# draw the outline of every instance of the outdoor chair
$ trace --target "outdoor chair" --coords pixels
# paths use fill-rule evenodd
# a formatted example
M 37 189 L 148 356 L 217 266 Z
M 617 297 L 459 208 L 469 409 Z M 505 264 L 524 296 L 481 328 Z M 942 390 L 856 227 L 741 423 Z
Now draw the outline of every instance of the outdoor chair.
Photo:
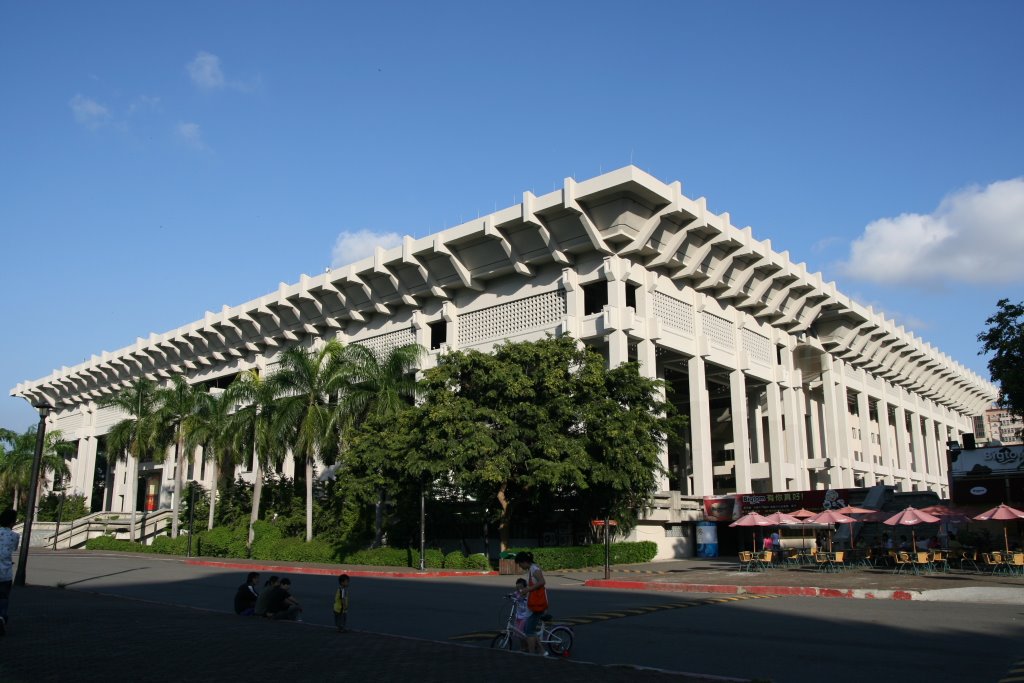
M 949 567 L 948 560 L 948 552 L 937 550 L 931 552 L 931 555 L 930 559 L 932 568 L 937 571 L 944 572 L 948 571 Z
M 983 566 L 986 571 L 991 574 L 997 574 L 1002 573 L 1003 569 L 1002 563 L 996 560 L 993 553 L 982 553 Z
M 814 553 L 814 559 L 818 572 L 822 571 L 831 572 L 831 562 L 827 553 L 821 552 Z
M 834 553 L 834 558 L 832 561 L 837 572 L 845 568 L 845 560 L 847 552 L 845 551 L 838 551 Z
M 801 564 L 800 552 L 795 547 L 784 552 L 783 560 L 786 567 L 795 567 L 799 568 Z
M 763 571 L 771 568 L 775 560 L 776 551 L 765 550 L 760 556 L 758 562 L 759 566 Z
M 931 572 L 933 567 L 931 563 L 929 552 L 923 551 L 919 551 L 914 554 L 913 559 L 915 570 L 920 567 L 924 569 L 925 572 Z
M 977 551 L 962 551 L 960 558 L 960 569 L 965 570 L 969 567 L 975 572 L 980 572 L 979 568 L 977 564 L 978 555 Z
M 740 551 L 738 555 L 739 561 L 739 567 L 740 571 L 753 571 L 757 568 L 755 566 L 756 560 L 753 552 L 749 551 Z
M 1024 574 L 1024 553 L 1020 553 L 1014 552 L 1006 563 L 1008 573 L 1016 575 L 1020 575 Z
M 903 570 L 908 568 L 916 574 L 917 570 L 911 558 L 910 553 L 903 551 L 899 551 L 894 554 L 895 569 L 893 573 L 898 574 L 902 573 Z

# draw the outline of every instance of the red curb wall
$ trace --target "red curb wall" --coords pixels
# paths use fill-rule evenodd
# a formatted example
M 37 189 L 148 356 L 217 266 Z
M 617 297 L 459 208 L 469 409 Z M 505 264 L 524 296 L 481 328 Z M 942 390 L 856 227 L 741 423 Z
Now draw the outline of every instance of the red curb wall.
M 737 595 L 741 594 L 836 598 L 914 600 L 915 592 L 899 590 L 885 591 L 877 591 L 857 589 L 839 589 L 808 587 L 770 586 L 748 586 L 631 581 L 592 579 L 583 583 L 589 587 L 662 592 L 690 592 Z
M 486 572 L 480 571 L 446 571 L 404 572 L 361 570 L 350 570 L 340 566 L 336 568 L 305 567 L 289 565 L 280 565 L 224 562 L 216 561 L 186 559 L 184 563 L 189 565 L 236 569 L 252 571 L 287 573 L 310 575 L 325 575 L 336 576 L 344 572 L 350 576 L 367 577 L 398 578 L 426 578 L 498 575 L 495 571 Z

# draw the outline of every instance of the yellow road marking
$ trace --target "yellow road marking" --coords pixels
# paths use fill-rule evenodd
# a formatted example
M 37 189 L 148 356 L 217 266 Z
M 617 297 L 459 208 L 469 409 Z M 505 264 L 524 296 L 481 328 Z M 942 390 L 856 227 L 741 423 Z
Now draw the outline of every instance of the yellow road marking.
M 574 626 L 588 624 L 633 616 L 639 616 L 656 612 L 727 603 L 745 600 L 776 598 L 781 596 L 773 595 L 741 595 L 722 598 L 710 598 L 705 600 L 678 602 L 633 608 L 627 610 L 602 612 L 559 620 L 554 623 L 568 624 Z M 450 637 L 449 640 L 484 640 L 491 639 L 501 631 L 490 631 L 465 634 Z M 1011 679 L 1004 679 L 1003 683 L 1010 683 Z

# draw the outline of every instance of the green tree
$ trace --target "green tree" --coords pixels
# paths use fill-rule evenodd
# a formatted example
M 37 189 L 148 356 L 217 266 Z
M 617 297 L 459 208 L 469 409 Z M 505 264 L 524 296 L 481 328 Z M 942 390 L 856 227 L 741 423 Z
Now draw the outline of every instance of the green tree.
M 347 382 L 345 348 L 339 341 L 331 340 L 319 348 L 309 351 L 294 346 L 282 352 L 279 369 L 274 375 L 279 391 L 276 420 L 280 429 L 292 435 L 291 446 L 294 455 L 303 459 L 305 463 L 306 509 L 306 541 L 313 540 L 313 489 L 314 465 L 324 455 L 337 452 L 341 419 L 339 395 Z
M 254 485 L 248 531 L 247 546 L 250 550 L 254 539 L 254 526 L 259 517 L 264 481 L 266 472 L 281 462 L 286 452 L 290 434 L 287 425 L 277 417 L 279 383 L 272 377 L 264 378 L 255 369 L 243 373 L 232 383 L 232 389 L 241 404 L 236 414 L 239 425 L 236 433 L 240 441 L 238 448 L 240 453 L 254 453 L 255 462 Z
M 19 509 L 21 503 L 27 500 L 28 491 L 33 484 L 30 480 L 36 445 L 37 426 L 34 425 L 19 435 L 4 429 L 0 438 L 6 445 L 0 465 L 0 487 L 12 495 L 12 508 Z M 39 478 L 35 483 L 38 501 L 42 500 L 42 489 L 49 473 L 54 477 L 55 487 L 61 487 L 63 479 L 70 475 L 66 460 L 74 455 L 75 446 L 64 440 L 61 430 L 52 430 L 44 435 L 42 455 L 40 465 Z
M 671 407 L 660 398 L 660 382 L 642 377 L 633 363 L 608 372 L 602 355 L 578 346 L 574 339 L 566 337 L 527 343 L 505 343 L 489 355 L 474 351 L 448 353 L 423 378 L 422 402 L 404 420 L 396 422 L 408 436 L 388 435 L 388 440 L 407 450 L 407 455 L 381 453 L 376 457 L 404 463 L 415 472 L 446 472 L 453 484 L 479 500 L 495 500 L 500 510 L 499 531 L 503 548 L 507 547 L 513 511 L 525 514 L 546 502 L 573 500 L 587 509 L 600 509 L 621 516 L 647 505 L 661 470 L 657 455 L 667 432 L 675 426 L 667 416 Z M 372 448 L 388 450 L 379 444 Z
M 993 354 L 988 361 L 988 368 L 992 379 L 1000 384 L 1001 389 L 999 404 L 1015 415 L 1024 415 L 1024 302 L 1013 304 L 1007 299 L 1002 299 L 997 302 L 997 312 L 986 320 L 987 329 L 977 336 L 982 345 L 982 349 L 979 354 Z
M 347 379 L 343 392 L 342 415 L 346 423 L 359 424 L 369 420 L 379 426 L 391 424 L 392 420 L 415 403 L 418 386 L 415 373 L 425 352 L 421 345 L 411 344 L 395 347 L 382 359 L 364 346 L 353 344 L 345 349 Z M 381 545 L 384 529 L 384 513 L 387 502 L 386 488 L 381 486 L 375 505 L 375 531 L 374 546 Z
M 195 412 L 187 418 L 184 426 L 187 447 L 191 450 L 198 446 L 203 446 L 203 458 L 212 464 L 208 529 L 212 529 L 214 525 L 217 497 L 223 474 L 227 471 L 229 479 L 233 477 L 233 468 L 239 462 L 240 454 L 238 447 L 237 431 L 243 423 L 235 418 L 234 411 L 237 402 L 233 392 L 229 390 L 216 392 L 209 391 L 197 393 Z
M 173 514 L 172 521 L 171 538 L 177 538 L 179 530 L 179 512 L 185 468 L 181 465 L 185 457 L 185 425 L 188 419 L 193 416 L 197 408 L 197 397 L 200 391 L 191 385 L 180 375 L 176 375 L 171 378 L 170 386 L 157 388 L 155 392 L 156 409 L 154 416 L 157 425 L 155 433 L 157 441 L 155 445 L 158 449 L 165 450 L 173 443 L 174 449 L 173 463 L 174 475 L 172 510 Z
M 124 390 L 100 400 L 99 405 L 119 410 L 127 416 L 112 427 L 107 437 L 108 446 L 115 452 L 119 452 L 129 466 L 128 491 L 131 514 L 130 539 L 134 542 L 136 537 L 138 464 L 143 458 L 154 455 L 155 434 L 157 425 L 154 416 L 157 405 L 156 400 L 156 387 L 151 381 L 141 378 Z

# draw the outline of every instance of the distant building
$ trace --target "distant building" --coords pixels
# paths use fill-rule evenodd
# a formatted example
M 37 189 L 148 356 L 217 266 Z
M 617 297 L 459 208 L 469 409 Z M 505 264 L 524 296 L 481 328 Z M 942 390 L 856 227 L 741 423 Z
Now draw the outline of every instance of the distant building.
M 378 248 L 372 257 L 289 284 L 237 306 L 226 306 L 178 329 L 138 338 L 133 344 L 14 387 L 12 395 L 62 404 L 48 422 L 78 444 L 69 487 L 87 496 L 94 510 L 124 511 L 131 486 L 140 486 L 139 506 L 169 508 L 173 491 L 171 470 L 158 460 L 140 464 L 140 483 L 129 481 L 121 454 L 108 451 L 105 435 L 123 416 L 97 403 L 143 376 L 162 383 L 178 373 L 192 382 L 224 385 L 242 370 L 274 371 L 281 349 L 291 346 L 312 347 L 326 339 L 362 344 L 379 353 L 414 341 L 428 350 L 422 370 L 436 365 L 438 355 L 452 349 L 488 351 L 505 340 L 526 341 L 567 333 L 605 356 L 610 367 L 635 359 L 647 376 L 664 380 L 689 427 L 660 454 L 664 470 L 653 507 L 636 533 L 658 543 L 661 557 L 686 554 L 693 523 L 704 518 L 703 497 L 888 486 L 899 492 L 948 493 L 946 443 L 975 428 L 973 421 L 998 395 L 990 383 L 872 309 L 859 304 L 746 228 L 736 228 L 727 213 L 711 213 L 704 198 L 687 198 L 678 182 L 664 183 L 632 165 L 585 181 L 565 180 L 562 188 L 538 197 L 527 191 L 519 204 L 390 249 Z M 99 311 L 110 312 L 108 293 L 74 292 Z M 211 469 L 200 460 L 185 475 L 211 486 Z M 237 473 L 251 480 L 251 462 Z M 291 476 L 295 463 L 288 458 L 284 474 Z
M 1020 444 L 1024 442 L 1024 418 L 1012 414 L 1008 411 L 994 404 L 986 409 L 983 417 L 975 419 L 976 441 L 981 444 L 997 441 L 1004 445 Z

